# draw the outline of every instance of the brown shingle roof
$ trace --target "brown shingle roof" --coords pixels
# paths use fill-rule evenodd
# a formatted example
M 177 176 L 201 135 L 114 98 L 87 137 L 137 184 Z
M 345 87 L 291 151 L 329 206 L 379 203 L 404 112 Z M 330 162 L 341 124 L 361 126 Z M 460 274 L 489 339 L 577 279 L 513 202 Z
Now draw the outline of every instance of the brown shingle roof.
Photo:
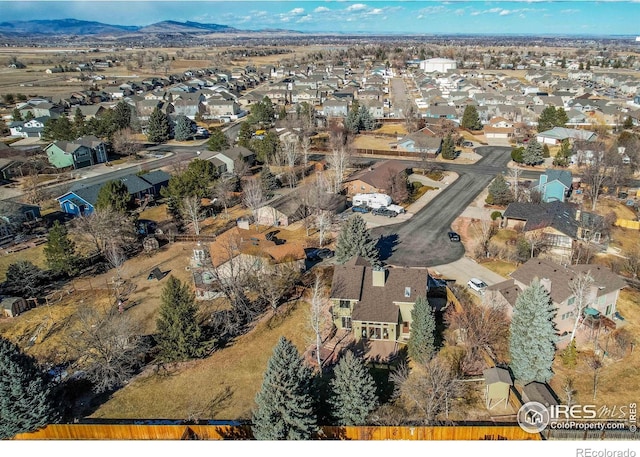
M 515 306 L 516 299 L 522 291 L 518 285 L 516 285 L 513 279 L 511 279 L 487 287 L 487 291 L 495 291 L 501 294 L 504 298 L 512 307 Z
M 349 177 L 347 182 L 359 180 L 376 188 L 383 189 L 389 186 L 390 176 L 399 174 L 401 172 L 406 170 L 407 166 L 399 161 L 391 160 L 380 162 L 373 167 L 362 170 Z
M 331 298 L 350 300 L 360 300 L 361 296 L 362 286 L 365 267 L 360 265 L 337 265 L 334 270 L 332 283 Z

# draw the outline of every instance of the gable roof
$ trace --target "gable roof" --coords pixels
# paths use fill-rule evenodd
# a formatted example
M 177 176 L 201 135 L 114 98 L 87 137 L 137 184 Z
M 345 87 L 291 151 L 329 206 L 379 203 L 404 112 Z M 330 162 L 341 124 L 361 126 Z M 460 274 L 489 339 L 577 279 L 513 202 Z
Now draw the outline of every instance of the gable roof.
M 489 385 L 497 383 L 505 383 L 509 385 L 513 385 L 513 381 L 510 374 L 508 370 L 503 368 L 497 367 L 492 367 L 484 370 L 483 373 L 486 384 Z
M 350 182 L 359 180 L 379 189 L 386 188 L 389 184 L 389 177 L 392 175 L 396 175 L 407 169 L 406 165 L 398 161 L 392 160 L 388 160 L 376 163 L 373 167 L 361 170 L 348 178 L 345 182 Z
M 156 170 L 139 176 L 140 178 L 152 185 L 160 184 L 166 182 L 171 178 L 170 174 L 162 170 Z
M 487 287 L 487 291 L 495 291 L 501 295 L 513 308 L 517 299 L 522 290 L 517 284 L 516 286 L 514 279 L 510 279 L 496 284 L 491 285 Z
M 538 230 L 547 227 L 552 227 L 561 232 L 573 238 L 577 238 L 578 224 L 576 220 L 576 209 L 575 205 L 565 202 L 555 201 L 540 204 L 521 202 L 510 203 L 503 214 L 505 218 L 517 219 L 526 221 L 524 231 Z
M 566 170 L 550 169 L 546 169 L 545 173 L 547 177 L 547 183 L 549 183 L 556 180 L 560 182 L 567 188 L 571 188 L 572 184 L 572 175 L 570 171 Z

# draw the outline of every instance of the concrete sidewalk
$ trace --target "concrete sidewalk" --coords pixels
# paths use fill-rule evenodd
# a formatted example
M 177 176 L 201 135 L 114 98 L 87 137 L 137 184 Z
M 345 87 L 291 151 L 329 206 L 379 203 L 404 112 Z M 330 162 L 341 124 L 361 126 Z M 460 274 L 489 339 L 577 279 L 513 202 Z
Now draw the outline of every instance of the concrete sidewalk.
M 445 172 L 441 181 L 434 181 L 425 176 L 414 173 L 408 177 L 409 182 L 420 182 L 424 185 L 437 188 L 437 190 L 429 190 L 415 202 L 409 205 L 406 209 L 408 214 L 412 215 L 418 212 L 452 183 L 458 179 L 459 175 L 454 172 Z

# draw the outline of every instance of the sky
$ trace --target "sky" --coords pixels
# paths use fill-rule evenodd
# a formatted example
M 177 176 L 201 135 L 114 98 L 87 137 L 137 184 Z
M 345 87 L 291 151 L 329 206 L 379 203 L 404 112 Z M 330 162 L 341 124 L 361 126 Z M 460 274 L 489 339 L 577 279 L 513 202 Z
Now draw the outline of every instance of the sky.
M 125 1 L 46 1 L 0 0 L 0 21 L 73 18 L 117 25 L 147 25 L 164 20 L 189 21 L 220 24 L 246 30 L 274 28 L 305 32 L 374 33 L 457 34 L 594 35 L 640 35 L 640 0 L 617 1 L 613 0 L 588 1 L 578 0 L 551 1 L 539 0 L 504 1 L 415 1 L 407 0 L 385 1 L 380 0 L 358 1 L 301 1 L 297 0 L 275 1 Z

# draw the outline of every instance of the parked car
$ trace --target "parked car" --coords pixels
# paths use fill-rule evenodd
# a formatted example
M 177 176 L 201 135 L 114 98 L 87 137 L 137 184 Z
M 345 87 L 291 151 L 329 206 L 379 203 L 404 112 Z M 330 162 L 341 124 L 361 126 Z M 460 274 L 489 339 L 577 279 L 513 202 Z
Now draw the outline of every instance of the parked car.
M 460 242 L 461 240 L 460 235 L 455 232 L 451 232 L 453 231 L 449 232 L 448 231 L 448 236 L 451 242 Z
M 334 256 L 334 252 L 332 250 L 325 248 L 323 248 L 316 251 L 316 257 L 320 259 L 326 259 L 331 258 Z
M 373 210 L 371 214 L 378 215 L 389 217 L 396 217 L 398 213 L 396 212 L 383 207 L 384 208 L 378 208 Z
M 475 145 L 470 141 L 464 141 L 462 144 L 462 146 L 471 148 L 472 147 Z
M 367 213 L 369 212 L 369 208 L 365 206 L 364 206 L 354 205 L 356 206 L 352 206 L 352 212 Z
M 484 294 L 485 289 L 489 286 L 483 281 L 477 278 L 472 278 L 468 281 L 467 286 L 480 294 Z

